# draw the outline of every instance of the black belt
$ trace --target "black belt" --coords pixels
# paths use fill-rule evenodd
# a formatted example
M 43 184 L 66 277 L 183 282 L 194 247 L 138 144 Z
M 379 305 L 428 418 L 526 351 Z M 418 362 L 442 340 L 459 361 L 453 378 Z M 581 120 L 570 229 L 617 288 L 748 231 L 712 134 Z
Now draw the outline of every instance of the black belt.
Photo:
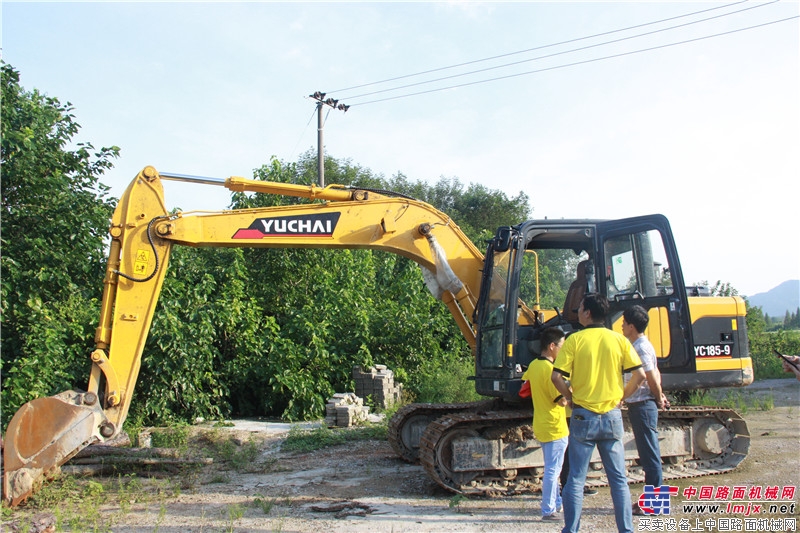
M 577 404 L 576 405 L 573 401 L 573 409 L 578 408 L 584 409 L 591 412 L 595 414 L 601 415 L 603 413 L 597 413 L 597 412 L 587 408 Z

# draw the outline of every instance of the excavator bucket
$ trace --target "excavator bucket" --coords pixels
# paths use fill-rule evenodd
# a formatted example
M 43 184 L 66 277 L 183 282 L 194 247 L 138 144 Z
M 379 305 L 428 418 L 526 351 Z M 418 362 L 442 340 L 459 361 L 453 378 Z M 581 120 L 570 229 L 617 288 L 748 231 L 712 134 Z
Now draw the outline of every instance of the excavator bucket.
M 28 497 L 43 480 L 54 475 L 60 466 L 85 447 L 101 439 L 99 431 L 106 418 L 95 394 L 69 391 L 50 397 L 40 398 L 27 403 L 20 408 L 9 423 L 3 443 L 3 497 L 9 505 L 16 506 Z

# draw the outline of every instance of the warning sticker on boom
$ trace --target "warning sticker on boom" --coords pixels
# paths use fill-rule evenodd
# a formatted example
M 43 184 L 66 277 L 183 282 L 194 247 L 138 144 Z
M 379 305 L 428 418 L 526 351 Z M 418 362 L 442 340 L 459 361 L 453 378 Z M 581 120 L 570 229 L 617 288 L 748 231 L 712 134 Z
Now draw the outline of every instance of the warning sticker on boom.
M 147 271 L 148 266 L 150 257 L 150 250 L 144 249 L 138 249 L 135 257 L 134 268 L 134 274 L 139 275 L 144 275 Z

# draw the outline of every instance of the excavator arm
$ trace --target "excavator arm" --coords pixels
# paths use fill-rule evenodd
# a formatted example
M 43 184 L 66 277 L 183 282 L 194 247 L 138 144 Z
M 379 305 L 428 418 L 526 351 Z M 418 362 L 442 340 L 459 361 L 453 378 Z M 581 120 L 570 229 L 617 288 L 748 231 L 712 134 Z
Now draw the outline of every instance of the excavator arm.
M 90 354 L 92 367 L 86 392 L 73 390 L 28 402 L 20 408 L 9 423 L 4 442 L 3 498 L 14 507 L 28 497 L 44 479 L 53 475 L 58 468 L 86 446 L 115 437 L 126 419 L 138 376 L 142 354 L 169 261 L 171 246 L 339 248 L 382 250 L 398 254 L 420 264 L 429 287 L 448 307 L 467 341 L 474 349 L 475 335 L 472 323 L 480 282 L 483 255 L 449 217 L 425 203 L 383 192 L 349 189 L 335 184 L 325 188 L 250 180 L 234 177 L 223 180 L 193 178 L 179 175 L 161 175 L 152 167 L 146 167 L 131 183 L 118 203 L 109 231 L 111 237 L 95 350 Z M 169 213 L 164 203 L 163 179 L 187 180 L 222 185 L 233 191 L 244 191 L 309 198 L 316 202 L 295 205 L 215 212 Z

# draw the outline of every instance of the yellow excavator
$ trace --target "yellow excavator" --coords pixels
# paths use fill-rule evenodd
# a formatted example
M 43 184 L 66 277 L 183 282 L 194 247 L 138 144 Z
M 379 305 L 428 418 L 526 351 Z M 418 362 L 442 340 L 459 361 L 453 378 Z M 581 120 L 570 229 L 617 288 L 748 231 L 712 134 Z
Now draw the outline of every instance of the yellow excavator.
M 543 460 L 540 446 L 531 430 L 531 404 L 518 396 L 523 370 L 539 354 L 538 335 L 545 327 L 558 326 L 568 333 L 579 327 L 574 311 L 585 292 L 600 292 L 609 298 L 612 308 L 608 327 L 620 329 L 622 310 L 635 303 L 648 309 L 651 319 L 647 333 L 657 349 L 664 390 L 675 391 L 747 385 L 754 380 L 745 325 L 745 304 L 740 297 L 710 297 L 702 287 L 686 287 L 668 220 L 659 214 L 619 220 L 530 220 L 511 227 L 500 227 L 483 254 L 448 216 L 423 202 L 390 192 L 331 185 L 323 187 L 268 182 L 232 177 L 224 180 L 163 173 L 146 166 L 121 196 L 110 226 L 110 250 L 87 390 L 71 390 L 22 405 L 8 425 L 3 449 L 3 498 L 15 507 L 85 446 L 110 440 L 122 430 L 134 392 L 144 347 L 174 244 L 209 247 L 278 247 L 375 249 L 395 253 L 419 263 L 430 291 L 445 303 L 475 355 L 475 390 L 488 399 L 467 404 L 413 404 L 402 407 L 389 421 L 389 441 L 402 459 L 420 462 L 438 485 L 461 494 L 518 493 L 537 489 L 541 483 Z M 734 410 L 682 406 L 661 413 L 659 431 L 666 479 L 718 473 L 734 468 L 748 454 L 749 436 L 745 422 Z M 178 180 L 223 186 L 227 189 L 306 198 L 313 201 L 296 205 L 212 212 L 168 212 L 164 201 L 163 180 Z M 538 263 L 550 257 L 576 265 L 576 275 L 563 306 L 543 310 L 539 304 Z M 625 445 L 629 478 L 634 482 L 643 479 L 629 427 Z M 598 456 L 592 460 L 594 485 L 605 483 Z

